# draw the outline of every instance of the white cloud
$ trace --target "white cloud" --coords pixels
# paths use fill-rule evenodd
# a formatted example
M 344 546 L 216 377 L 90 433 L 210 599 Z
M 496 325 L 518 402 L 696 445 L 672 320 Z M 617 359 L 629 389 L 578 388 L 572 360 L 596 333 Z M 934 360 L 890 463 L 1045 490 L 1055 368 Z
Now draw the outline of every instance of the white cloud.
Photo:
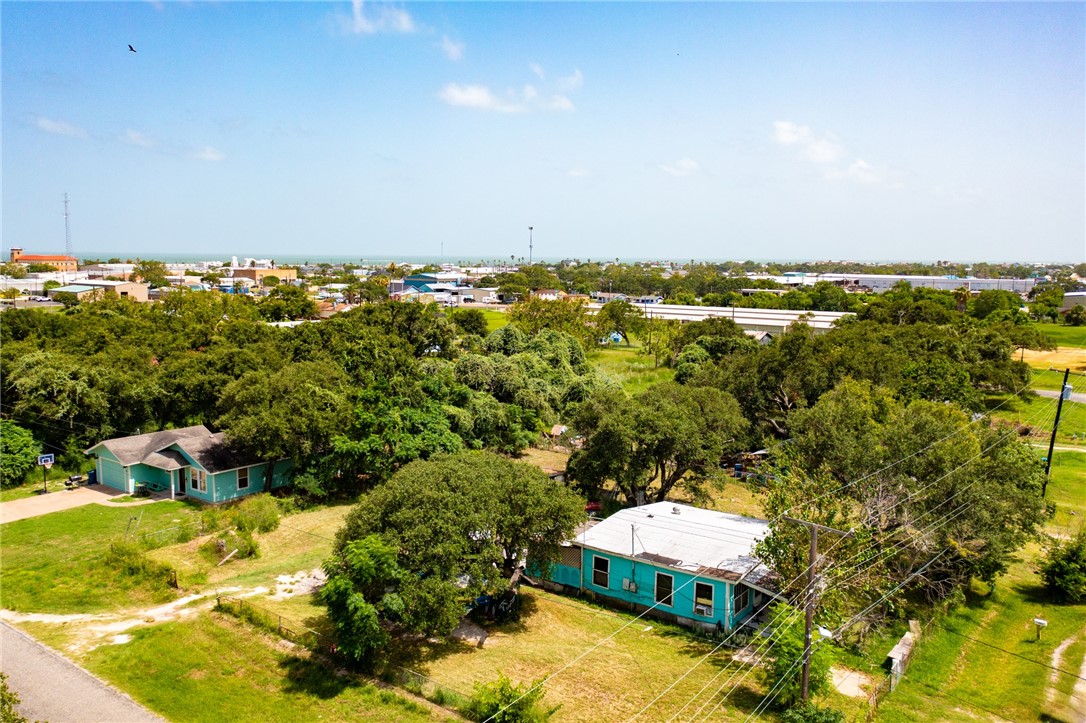
M 533 111 L 554 111 L 571 112 L 576 110 L 572 100 L 565 95 L 557 94 L 545 95 L 534 85 L 526 84 L 519 90 L 509 89 L 503 97 L 493 92 L 488 86 L 477 84 L 465 84 L 449 83 L 443 87 L 438 94 L 439 98 L 449 105 L 503 113 L 519 113 Z
M 450 105 L 504 113 L 516 113 L 525 111 L 524 105 L 500 99 L 491 92 L 489 88 L 483 85 L 465 85 L 449 83 L 439 93 L 439 98 Z
M 448 59 L 454 61 L 458 61 L 462 59 L 465 47 L 464 43 L 455 41 L 447 36 L 443 36 L 440 46 L 442 50 Z
M 380 33 L 410 33 L 416 30 L 412 17 L 406 10 L 382 3 L 378 4 L 376 9 L 367 10 L 364 0 L 352 0 L 352 13 L 349 19 L 343 17 L 341 24 L 346 32 L 355 34 L 368 35 Z
M 540 80 L 544 80 L 546 76 L 545 72 L 541 65 L 537 63 L 533 62 L 528 64 L 531 70 Z
M 54 134 L 83 139 L 88 138 L 88 134 L 85 130 L 64 121 L 55 120 L 44 117 L 39 117 L 36 121 L 37 127 L 43 131 Z
M 689 176 L 701 172 L 700 164 L 696 161 L 687 157 L 683 157 L 671 164 L 663 164 L 658 167 L 669 175 L 676 177 Z
M 198 160 L 214 162 L 220 161 L 225 158 L 224 154 L 215 148 L 209 146 L 205 146 L 195 150 L 192 157 Z
M 149 148 L 153 146 L 154 142 L 144 134 L 128 128 L 118 139 L 128 144 L 145 148 Z
M 573 74 L 559 79 L 557 83 L 558 89 L 566 92 L 579 90 L 583 85 L 583 75 L 579 69 L 575 69 Z
M 857 159 L 844 170 L 838 169 L 830 169 L 825 174 L 827 179 L 837 181 L 850 181 L 863 184 L 880 184 L 885 182 L 883 175 L 870 165 L 861 159 Z
M 774 129 L 774 137 L 777 142 L 783 145 L 792 145 L 809 139 L 811 135 L 810 127 L 800 126 L 794 123 L 786 121 L 778 121 L 773 123 Z
M 566 173 L 567 176 L 575 178 L 586 178 L 591 176 L 593 174 L 590 170 L 580 167 L 574 167 L 576 168 L 569 169 Z
M 808 161 L 828 167 L 823 174 L 825 180 L 866 184 L 878 184 L 893 188 L 900 188 L 901 184 L 888 178 L 886 173 L 880 171 L 862 159 L 852 156 L 833 134 L 816 134 L 811 128 L 788 121 L 776 121 L 773 125 L 773 138 L 780 145 L 797 147 L 800 157 Z

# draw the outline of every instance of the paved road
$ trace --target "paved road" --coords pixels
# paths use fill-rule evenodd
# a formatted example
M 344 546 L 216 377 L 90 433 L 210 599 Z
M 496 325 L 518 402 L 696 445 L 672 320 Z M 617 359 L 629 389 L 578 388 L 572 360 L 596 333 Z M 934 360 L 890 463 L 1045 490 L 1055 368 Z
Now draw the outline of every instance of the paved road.
M 8 677 L 8 685 L 21 699 L 19 713 L 32 720 L 54 723 L 166 723 L 162 719 L 136 703 L 130 698 L 10 625 L 0 621 L 0 668 Z
M 1034 389 L 1033 391 L 1039 396 L 1057 399 L 1060 395 L 1060 392 L 1056 390 L 1052 390 Z M 1073 392 L 1070 401 L 1081 403 L 1086 403 L 1086 393 Z

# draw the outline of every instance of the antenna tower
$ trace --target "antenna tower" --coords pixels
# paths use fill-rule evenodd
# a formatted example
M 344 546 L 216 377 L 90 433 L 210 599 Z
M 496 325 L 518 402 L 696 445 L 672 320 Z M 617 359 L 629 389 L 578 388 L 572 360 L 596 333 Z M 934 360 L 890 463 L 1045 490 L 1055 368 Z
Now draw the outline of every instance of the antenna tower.
M 73 251 L 70 230 L 69 215 L 70 217 L 68 194 L 64 193 L 64 209 L 65 229 L 66 245 L 65 249 L 68 256 L 73 256 Z

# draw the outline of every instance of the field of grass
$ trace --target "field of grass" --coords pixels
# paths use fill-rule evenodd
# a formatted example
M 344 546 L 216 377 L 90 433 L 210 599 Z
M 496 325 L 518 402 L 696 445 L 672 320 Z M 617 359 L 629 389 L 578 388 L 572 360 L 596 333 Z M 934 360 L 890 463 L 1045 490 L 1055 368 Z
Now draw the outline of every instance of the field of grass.
M 128 643 L 101 646 L 88 653 L 84 662 L 91 671 L 128 692 L 135 699 L 173 721 L 306 721 L 329 720 L 375 721 L 414 721 L 432 719 L 429 710 L 394 693 L 346 676 L 340 677 L 306 653 L 287 649 L 279 642 L 225 616 L 207 613 L 184 621 L 137 629 Z
M 347 504 L 298 513 L 282 518 L 280 525 L 274 532 L 253 535 L 260 547 L 260 556 L 253 558 L 232 560 L 221 566 L 217 566 L 200 555 L 197 548 L 206 538 L 158 549 L 149 553 L 152 558 L 163 562 L 178 570 L 179 585 L 187 591 L 196 591 L 208 586 L 222 587 L 229 586 L 251 587 L 260 585 L 274 589 L 276 576 L 317 568 L 330 555 L 335 535 L 350 508 Z
M 994 419 L 1029 429 L 1028 441 L 1047 447 L 1053 426 L 1058 400 L 1039 396 L 1021 399 L 1006 396 L 991 399 L 992 406 L 1000 405 L 992 410 L 991 414 Z M 1065 402 L 1062 407 L 1059 427 L 1056 437 L 1056 444 L 1066 446 L 1083 446 L 1086 442 L 1086 404 L 1075 402 Z
M 41 467 L 33 469 L 28 475 L 26 482 L 20 485 L 0 488 L 0 503 L 34 496 L 40 493 L 43 486 Z M 47 489 L 51 492 L 62 491 L 66 489 L 64 483 L 70 476 L 78 473 L 85 474 L 87 470 L 70 471 L 53 466 L 47 473 Z
M 457 642 L 424 643 L 407 652 L 401 665 L 429 677 L 446 689 L 469 695 L 475 682 L 491 682 L 500 672 L 523 684 L 550 675 L 629 622 L 633 616 L 601 609 L 542 591 L 523 589 L 524 606 L 520 621 L 495 627 L 481 648 Z M 562 705 L 552 720 L 558 722 L 624 720 L 635 714 L 714 647 L 652 620 L 634 623 L 552 678 L 545 685 L 544 705 Z M 642 716 L 639 720 L 654 721 L 667 719 L 728 663 L 726 655 L 714 655 Z M 751 675 L 724 707 L 724 720 L 740 720 L 758 703 L 760 688 Z M 723 684 L 727 673 L 716 682 Z
M 963 605 L 930 629 L 899 688 L 879 707 L 879 720 L 893 721 L 938 720 L 953 721 L 992 717 L 985 712 L 995 711 L 998 716 L 1013 720 L 1078 720 L 1073 712 L 1086 710 L 1086 690 L 1074 691 L 1075 677 L 1049 669 L 1049 665 L 1080 675 L 1086 654 L 1086 604 L 1060 605 L 1049 602 L 1035 568 L 1044 551 L 1039 543 L 1030 543 L 1018 553 L 1018 559 L 990 594 L 986 587 L 975 583 Z M 1047 498 L 1057 504 L 1057 515 L 1045 526 L 1048 533 L 1066 535 L 1078 529 L 1086 518 L 1086 452 L 1055 453 Z M 1040 640 L 1036 640 L 1034 617 L 1049 621 Z M 1053 658 L 1061 643 L 1065 643 L 1057 661 Z
M 1036 324 L 1037 328 L 1060 347 L 1074 347 L 1086 349 L 1086 327 L 1076 327 L 1060 324 Z
M 492 332 L 507 325 L 508 323 L 508 316 L 506 312 L 493 309 L 487 309 L 479 309 L 486 319 L 487 327 L 487 332 Z
M 654 367 L 654 362 L 651 356 L 639 355 L 636 347 L 613 346 L 592 351 L 589 355 L 589 359 L 599 370 L 619 383 L 628 393 L 633 394 L 643 391 L 655 383 L 670 380 L 674 377 L 674 371 L 666 367 Z
M 139 519 L 139 532 L 143 533 L 193 522 L 198 519 L 199 509 L 194 504 L 166 501 L 133 509 L 107 507 L 95 504 L 4 524 L 0 528 L 4 551 L 0 558 L 0 605 L 7 609 L 29 612 L 95 612 L 116 608 L 131 607 L 157 601 L 155 594 L 101 562 L 112 541 L 123 539 L 131 520 Z

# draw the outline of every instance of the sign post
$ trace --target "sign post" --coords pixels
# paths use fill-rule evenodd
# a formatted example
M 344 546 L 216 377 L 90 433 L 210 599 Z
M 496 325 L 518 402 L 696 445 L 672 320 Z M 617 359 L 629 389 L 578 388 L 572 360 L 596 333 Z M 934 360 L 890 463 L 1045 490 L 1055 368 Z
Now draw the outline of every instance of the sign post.
M 38 465 L 42 467 L 43 471 L 43 487 L 42 494 L 47 494 L 48 491 L 47 486 L 47 476 L 48 470 L 53 465 L 54 459 L 54 454 L 44 454 L 38 456 Z

